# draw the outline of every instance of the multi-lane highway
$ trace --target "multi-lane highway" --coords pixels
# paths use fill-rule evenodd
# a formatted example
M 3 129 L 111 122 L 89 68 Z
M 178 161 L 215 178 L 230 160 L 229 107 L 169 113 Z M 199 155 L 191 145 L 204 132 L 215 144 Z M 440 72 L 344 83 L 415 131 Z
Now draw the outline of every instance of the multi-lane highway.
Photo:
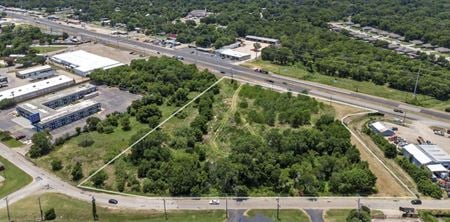
M 450 115 L 442 112 L 421 108 L 382 98 L 370 96 L 315 83 L 308 82 L 276 75 L 265 75 L 254 72 L 250 69 L 234 65 L 212 58 L 204 58 L 200 59 L 189 53 L 160 47 L 125 38 L 119 38 L 86 30 L 52 22 L 45 19 L 30 17 L 26 15 L 9 13 L 9 16 L 32 23 L 47 26 L 55 30 L 61 30 L 73 34 L 81 35 L 87 38 L 100 42 L 147 53 L 154 53 L 159 52 L 166 55 L 184 56 L 186 62 L 195 63 L 200 66 L 211 70 L 218 71 L 218 75 L 228 75 L 239 80 L 273 87 L 281 89 L 287 89 L 299 92 L 305 90 L 311 95 L 330 99 L 387 113 L 395 114 L 391 109 L 400 108 L 407 110 L 409 118 L 426 120 L 444 124 L 450 120 Z M 115 207 L 139 209 L 164 209 L 162 197 L 153 198 L 138 196 L 130 196 L 86 191 L 63 181 L 54 175 L 34 165 L 24 157 L 0 143 L 0 155 L 9 160 L 34 178 L 31 184 L 16 192 L 9 195 L 8 199 L 10 203 L 15 202 L 33 193 L 48 192 L 59 192 L 81 200 L 90 201 L 94 195 L 99 205 L 108 205 L 108 200 L 112 198 L 119 200 L 119 204 L 109 207 Z M 292 208 L 324 209 L 331 208 L 354 208 L 357 204 L 358 197 L 339 197 L 301 198 L 280 198 L 281 209 Z M 221 205 L 209 205 L 207 199 L 173 198 L 168 197 L 166 203 L 167 209 L 225 209 L 225 199 L 221 198 Z M 401 206 L 411 206 L 409 198 L 397 198 L 393 197 L 379 198 L 362 197 L 361 203 L 376 209 L 397 209 Z M 276 208 L 277 197 L 262 197 L 260 198 L 252 198 L 242 201 L 228 199 L 228 207 L 234 209 L 263 208 Z M 450 209 L 450 200 L 424 200 L 422 205 L 415 207 L 434 209 Z M 5 207 L 5 201 L 0 201 L 0 208 Z M 226 74 L 219 74 L 222 70 Z
M 378 111 L 382 113 L 387 113 L 403 117 L 403 114 L 393 112 L 393 108 L 399 108 L 405 110 L 407 114 L 405 118 L 416 119 L 425 119 L 432 118 L 436 120 L 448 122 L 444 125 L 447 126 L 450 121 L 450 114 L 443 112 L 415 106 L 408 104 L 379 97 L 372 96 L 317 83 L 290 78 L 274 74 L 268 75 L 257 73 L 248 68 L 232 64 L 215 57 L 199 57 L 186 51 L 166 48 L 124 37 L 120 37 L 94 32 L 83 28 L 75 27 L 59 22 L 54 22 L 44 18 L 38 18 L 16 13 L 8 13 L 8 16 L 41 26 L 44 26 L 54 31 L 62 31 L 76 35 L 80 35 L 87 39 L 132 50 L 156 54 L 157 52 L 164 55 L 173 56 L 182 56 L 185 62 L 194 63 L 201 67 L 207 68 L 212 71 L 216 71 L 218 75 L 227 75 L 237 79 L 257 83 L 266 82 L 272 85 L 288 89 L 299 92 L 306 90 L 311 95 L 321 97 L 362 107 Z

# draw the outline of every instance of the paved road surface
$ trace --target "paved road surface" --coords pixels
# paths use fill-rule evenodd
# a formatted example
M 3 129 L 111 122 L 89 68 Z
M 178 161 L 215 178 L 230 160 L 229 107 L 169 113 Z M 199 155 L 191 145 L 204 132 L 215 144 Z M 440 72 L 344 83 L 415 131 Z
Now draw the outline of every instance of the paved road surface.
M 316 83 L 275 75 L 266 75 L 254 72 L 251 69 L 231 64 L 216 57 L 209 58 L 205 57 L 198 58 L 193 54 L 184 50 L 177 50 L 158 46 L 122 37 L 116 37 L 66 25 L 53 22 L 46 19 L 31 17 L 27 15 L 12 13 L 8 13 L 9 16 L 29 22 L 37 25 L 49 27 L 53 30 L 63 31 L 72 34 L 80 35 L 87 39 L 93 40 L 107 44 L 114 45 L 132 50 L 155 54 L 157 52 L 170 56 L 183 56 L 185 62 L 198 64 L 197 65 L 212 70 L 226 72 L 219 75 L 227 75 L 239 79 L 254 82 L 263 82 L 270 83 L 271 85 L 290 89 L 294 91 L 299 91 L 307 90 L 310 95 L 318 96 L 359 106 L 376 110 L 385 113 L 389 113 L 403 117 L 403 114 L 393 113 L 393 108 L 401 108 L 407 111 L 407 118 L 416 119 L 425 119 L 432 117 L 437 120 L 450 122 L 450 114 L 430 109 L 423 108 L 395 101 L 354 92 L 322 84 Z
M 306 212 L 309 216 L 311 220 L 311 222 L 324 222 L 323 217 L 323 210 L 321 209 L 305 209 Z

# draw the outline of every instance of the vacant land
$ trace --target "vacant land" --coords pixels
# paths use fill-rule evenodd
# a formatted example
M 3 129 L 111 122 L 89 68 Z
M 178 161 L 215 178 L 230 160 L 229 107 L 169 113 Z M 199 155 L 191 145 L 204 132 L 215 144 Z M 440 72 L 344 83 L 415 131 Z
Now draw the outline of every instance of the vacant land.
M 419 210 L 420 219 L 424 222 L 449 222 L 450 220 L 450 211 L 446 210 Z
M 246 217 L 251 218 L 257 215 L 261 215 L 266 217 L 273 221 L 290 222 L 309 222 L 310 220 L 309 218 L 303 211 L 299 210 L 291 209 L 293 210 L 280 210 L 279 217 L 279 219 L 277 219 L 277 214 L 276 210 L 267 210 L 257 209 L 254 209 L 247 211 L 246 215 L 249 215 Z
M 14 148 L 22 146 L 23 144 L 19 141 L 15 139 L 10 136 L 6 135 L 5 133 L 0 131 L 0 141 L 6 145 L 11 148 Z
M 52 52 L 57 51 L 68 48 L 65 46 L 33 46 L 32 48 L 38 51 L 38 53 L 43 53 L 43 54 Z
M 76 221 L 92 221 L 92 207 L 90 203 L 74 199 L 62 194 L 50 193 L 39 196 L 32 196 L 15 203 L 10 206 L 11 219 L 15 221 L 37 221 L 40 217 L 38 199 L 40 197 L 42 207 L 44 211 L 54 207 L 57 218 L 57 221 L 75 222 Z M 211 222 L 215 221 L 220 222 L 224 221 L 225 217 L 225 212 L 222 210 L 198 211 L 168 211 L 168 220 L 165 220 L 163 212 L 148 210 L 149 211 L 126 210 L 120 210 L 104 208 L 97 205 L 97 213 L 99 217 L 99 221 L 117 222 L 128 221 L 133 222 L 156 221 L 191 222 Z M 0 221 L 7 221 L 6 209 L 2 209 L 0 212 Z
M 296 65 L 290 66 L 282 66 L 270 63 L 269 61 L 256 60 L 242 65 L 249 67 L 258 67 L 274 73 L 309 81 L 316 82 L 362 93 L 381 97 L 404 102 L 410 102 L 412 99 L 412 93 L 393 89 L 384 84 L 384 86 L 373 84 L 375 83 L 364 81 L 358 81 L 350 79 L 329 76 L 317 73 L 309 73 L 304 67 Z M 441 101 L 425 95 L 418 95 L 418 105 L 425 107 L 443 110 L 450 105 L 450 100 L 446 101 Z
M 346 219 L 351 210 L 352 209 L 331 209 L 326 211 L 324 216 L 325 222 L 341 222 L 346 221 Z M 371 214 L 372 218 L 379 218 L 383 217 L 384 213 L 378 210 L 371 210 Z
M 0 175 L 4 177 L 5 181 L 2 183 L 0 183 L 0 198 L 2 198 L 13 192 L 18 190 L 30 183 L 33 179 L 27 174 L 14 165 L 13 164 L 2 157 L 0 157 L 0 162 L 4 164 L 5 170 L 1 172 L 0 171 Z

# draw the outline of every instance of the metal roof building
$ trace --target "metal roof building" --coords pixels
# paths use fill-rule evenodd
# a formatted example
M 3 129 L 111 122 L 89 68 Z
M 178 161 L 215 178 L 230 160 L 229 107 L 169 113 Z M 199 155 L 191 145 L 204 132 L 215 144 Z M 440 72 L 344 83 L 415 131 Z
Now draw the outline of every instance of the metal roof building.
M 16 71 L 16 76 L 23 79 L 26 78 L 30 78 L 34 80 L 39 79 L 47 78 L 51 76 L 55 75 L 55 73 L 51 66 L 47 65 L 43 65 L 45 66 L 38 66 L 23 70 L 20 70 Z
M 103 69 L 105 70 L 111 68 L 118 67 L 124 64 L 115 60 L 108 58 L 96 55 L 82 50 L 76 50 L 78 51 L 69 52 L 56 55 L 51 57 L 51 61 L 70 67 L 77 74 L 83 76 L 87 76 L 93 71 L 97 69 Z
M 419 166 L 432 164 L 440 164 L 447 168 L 450 168 L 450 155 L 446 152 L 436 145 L 418 144 L 420 145 L 413 144 L 409 144 L 403 147 L 403 153 L 406 158 L 411 158 L 413 163 Z
M 221 50 L 217 50 L 218 52 L 221 56 L 235 60 L 240 60 L 238 61 L 246 60 L 251 58 L 251 55 L 246 53 L 244 53 L 230 49 L 223 49 Z
M 73 79 L 63 75 L 36 82 L 3 91 L 0 92 L 0 100 L 7 99 L 12 99 L 16 102 L 20 102 L 25 100 L 43 95 L 74 84 L 75 82 Z
M 369 126 L 374 132 L 382 134 L 384 136 L 391 136 L 395 134 L 394 132 L 386 127 L 380 122 L 375 122 L 370 124 L 369 125 Z
M 280 43 L 278 39 L 263 37 L 256 36 L 250 35 L 248 35 L 244 38 L 247 40 L 260 42 L 272 44 L 276 44 L 275 45 Z

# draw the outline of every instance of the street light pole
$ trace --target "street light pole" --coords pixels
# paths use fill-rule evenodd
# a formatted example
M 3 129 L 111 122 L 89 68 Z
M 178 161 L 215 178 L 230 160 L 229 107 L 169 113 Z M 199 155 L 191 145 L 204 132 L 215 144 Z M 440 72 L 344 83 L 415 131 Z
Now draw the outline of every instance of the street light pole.
M 40 211 L 41 221 L 43 221 L 44 220 L 42 207 L 41 204 L 40 196 L 38 199 Z
M 225 202 L 226 206 L 226 219 L 228 219 L 228 203 L 227 199 L 228 201 L 227 195 L 225 201 L 226 199 L 226 204 Z
M 166 202 L 164 198 L 163 200 L 164 208 L 165 220 L 168 220 L 166 208 Z
M 280 220 L 279 215 L 279 210 L 280 206 L 279 201 L 279 197 L 276 198 L 277 202 L 277 213 L 276 211 L 277 216 L 277 220 Z

